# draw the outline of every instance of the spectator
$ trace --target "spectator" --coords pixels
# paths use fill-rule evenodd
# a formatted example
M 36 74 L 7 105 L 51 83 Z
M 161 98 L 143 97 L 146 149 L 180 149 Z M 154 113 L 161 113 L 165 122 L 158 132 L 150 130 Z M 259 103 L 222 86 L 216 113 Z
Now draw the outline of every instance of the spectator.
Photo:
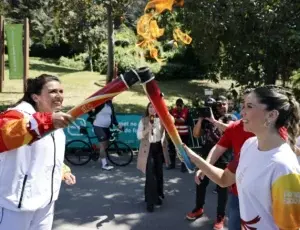
M 147 106 L 146 111 L 144 116 L 139 123 L 138 128 L 137 134 L 137 138 L 141 141 L 138 156 L 137 166 L 142 172 L 146 174 L 145 189 L 145 200 L 147 204 L 147 212 L 154 212 L 154 205 L 161 205 L 164 198 L 163 185 L 163 153 L 168 154 L 167 150 L 167 146 L 164 141 L 165 131 L 163 126 L 160 120 L 156 114 L 155 109 L 150 102 Z
M 185 107 L 182 99 L 180 97 L 176 102 L 176 107 L 172 109 L 171 109 L 170 113 L 175 119 L 175 125 L 182 141 L 184 144 L 188 145 L 189 137 L 189 125 L 188 127 L 189 112 L 188 108 Z M 175 168 L 176 160 L 176 150 L 174 145 L 172 141 L 170 141 L 172 140 L 168 141 L 169 145 L 169 147 L 170 165 L 166 168 L 169 169 L 173 169 Z M 184 163 L 181 163 L 181 172 L 185 172 L 187 171 L 186 167 Z
M 202 142 L 201 155 L 204 158 L 206 158 L 212 147 L 217 143 L 221 136 L 222 131 L 219 130 L 215 125 L 204 118 L 205 117 L 200 116 L 197 123 L 194 128 L 193 133 L 194 137 L 197 138 L 201 137 Z M 204 208 L 206 193 L 206 189 L 209 183 L 209 178 L 205 176 L 200 182 L 199 177 L 199 173 L 202 171 L 197 171 L 195 176 L 196 188 L 196 205 L 192 212 L 188 213 L 185 217 L 189 220 L 194 220 L 200 217 L 204 214 Z M 217 102 L 210 98 L 205 102 L 205 106 L 218 107 L 211 111 L 215 111 L 213 117 L 219 117 L 219 122 L 228 123 L 237 119 L 230 114 L 226 114 L 228 106 L 226 97 L 221 96 L 217 98 Z M 228 193 L 227 188 L 221 188 L 219 187 L 215 190 L 218 194 L 218 199 L 217 216 L 216 220 L 214 224 L 214 229 L 218 230 L 223 229 L 224 225 L 225 210 L 227 201 Z M 228 150 L 215 164 L 215 166 L 222 169 L 226 168 L 228 163 L 232 157 L 232 151 Z
M 255 136 L 251 133 L 245 132 L 243 127 L 243 123 L 241 120 L 234 122 L 229 125 L 225 125 L 225 124 L 218 121 L 213 118 L 210 118 L 209 121 L 217 126 L 221 130 L 225 131 L 223 135 L 216 145 L 211 149 L 206 161 L 214 165 L 220 157 L 229 150 L 232 149 L 233 151 L 233 160 L 238 160 L 241 147 L 248 138 Z M 239 203 L 237 191 L 236 186 L 232 185 L 230 190 L 228 204 L 228 211 L 229 219 L 228 223 L 229 229 L 239 230 L 241 227 L 239 208 Z M 246 89 L 243 93 L 243 101 L 252 90 L 253 89 Z M 203 175 L 199 169 L 197 173 L 201 179 Z

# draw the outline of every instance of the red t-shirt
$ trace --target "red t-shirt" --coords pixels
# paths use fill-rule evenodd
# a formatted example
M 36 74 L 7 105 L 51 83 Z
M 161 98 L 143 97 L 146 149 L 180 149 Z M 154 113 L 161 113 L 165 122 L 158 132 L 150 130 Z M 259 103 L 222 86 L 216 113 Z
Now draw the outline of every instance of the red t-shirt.
M 240 121 L 233 122 L 228 126 L 223 135 L 217 144 L 225 148 L 234 150 L 233 151 L 233 153 L 234 159 L 229 163 L 227 168 L 232 172 L 235 173 L 235 169 L 238 163 L 241 149 L 245 141 L 249 138 L 255 136 L 252 133 L 244 131 L 243 123 L 242 120 L 238 120 Z M 237 189 L 235 184 L 233 185 L 232 186 L 232 190 L 231 190 L 233 194 L 237 195 Z

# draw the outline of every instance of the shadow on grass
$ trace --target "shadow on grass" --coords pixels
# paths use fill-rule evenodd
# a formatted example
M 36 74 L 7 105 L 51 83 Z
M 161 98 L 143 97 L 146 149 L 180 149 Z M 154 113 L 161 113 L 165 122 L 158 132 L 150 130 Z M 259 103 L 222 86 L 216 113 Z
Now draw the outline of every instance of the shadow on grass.
M 77 72 L 81 71 L 80 70 L 76 70 L 64 67 L 59 66 L 55 66 L 44 64 L 36 64 L 32 63 L 34 64 L 30 64 L 30 70 L 41 71 L 48 72 L 52 72 L 56 73 L 65 74 Z

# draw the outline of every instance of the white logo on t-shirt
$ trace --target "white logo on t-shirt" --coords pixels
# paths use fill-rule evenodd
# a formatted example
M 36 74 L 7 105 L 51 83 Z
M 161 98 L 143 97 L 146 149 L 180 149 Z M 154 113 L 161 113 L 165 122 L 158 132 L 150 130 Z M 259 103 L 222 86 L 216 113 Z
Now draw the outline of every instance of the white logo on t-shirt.
M 300 192 L 293 192 L 288 191 L 284 192 L 284 204 L 300 204 Z

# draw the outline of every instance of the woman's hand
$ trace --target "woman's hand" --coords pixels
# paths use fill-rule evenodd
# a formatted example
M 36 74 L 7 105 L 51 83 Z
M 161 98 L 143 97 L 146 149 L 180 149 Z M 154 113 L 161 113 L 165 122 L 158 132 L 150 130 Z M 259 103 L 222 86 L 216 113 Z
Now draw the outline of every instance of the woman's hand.
M 211 116 L 209 117 L 204 118 L 214 124 L 216 121 L 215 117 L 214 117 L 212 109 L 210 107 L 210 112 Z
M 64 128 L 68 126 L 73 120 L 73 117 L 70 115 L 66 113 L 60 112 L 56 112 L 52 114 L 52 119 L 54 128 L 58 129 L 60 128 Z
M 200 169 L 196 171 L 198 172 L 196 172 L 194 180 L 195 180 L 195 183 L 199 185 L 201 183 L 201 179 L 202 181 L 204 177 L 205 176 L 201 170 Z
M 76 184 L 76 178 L 71 172 L 67 172 L 66 174 L 65 172 L 63 179 L 67 185 L 72 185 Z
M 188 147 L 185 145 L 183 145 L 184 148 L 186 152 L 190 158 L 193 163 L 197 165 L 197 163 L 201 158 L 198 154 L 193 151 Z

